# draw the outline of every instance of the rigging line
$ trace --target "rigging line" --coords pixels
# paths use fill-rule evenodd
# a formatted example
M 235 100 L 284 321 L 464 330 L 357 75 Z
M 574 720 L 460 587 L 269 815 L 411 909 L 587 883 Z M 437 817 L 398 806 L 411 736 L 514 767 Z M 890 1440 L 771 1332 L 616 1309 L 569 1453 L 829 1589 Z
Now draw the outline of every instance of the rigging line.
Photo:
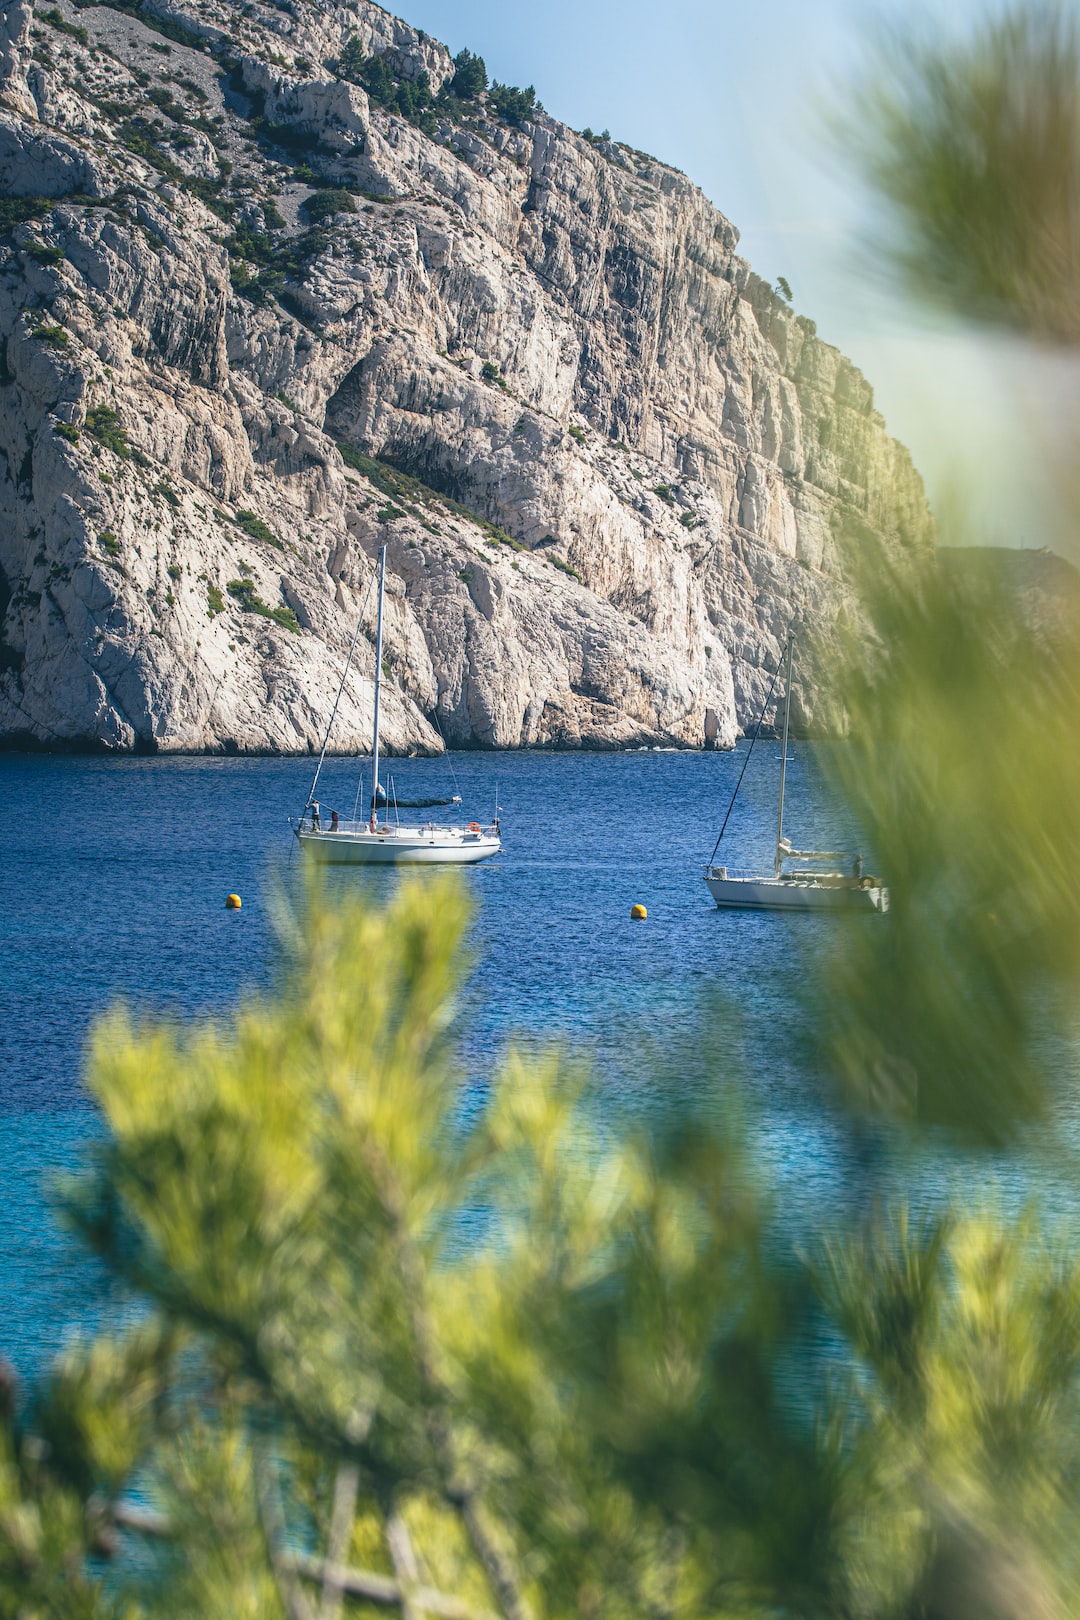
M 436 703 L 432 711 L 432 717 L 444 746 L 444 758 L 449 768 L 453 782 L 455 794 L 460 797 L 460 790 L 450 755 L 450 751 L 439 721 L 437 708 L 438 694 L 436 692 Z
M 733 808 L 755 744 L 758 739 L 763 721 L 771 701 L 773 692 L 784 660 L 782 655 L 773 676 L 769 690 L 759 715 L 754 734 L 728 806 L 721 828 L 708 864 L 711 868 Z
M 314 799 L 316 789 L 332 729 L 366 611 L 373 584 L 376 577 L 374 571 L 368 584 L 350 646 L 344 669 L 324 737 L 316 769 L 303 814 L 306 814 Z

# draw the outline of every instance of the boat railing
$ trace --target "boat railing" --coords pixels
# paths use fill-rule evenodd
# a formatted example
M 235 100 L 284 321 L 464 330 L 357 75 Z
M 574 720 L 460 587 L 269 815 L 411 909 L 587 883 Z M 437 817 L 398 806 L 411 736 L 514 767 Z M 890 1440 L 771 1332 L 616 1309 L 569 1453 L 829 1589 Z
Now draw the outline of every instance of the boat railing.
M 706 877 L 722 880 L 732 879 L 739 881 L 759 881 L 772 880 L 773 874 L 762 868 L 754 869 L 737 868 L 726 866 L 710 865 L 706 870 Z
M 840 887 L 870 886 L 872 880 L 851 875 L 834 869 L 816 868 L 808 866 L 787 866 L 778 874 L 761 868 L 751 869 L 712 865 L 706 868 L 706 877 L 718 880 L 731 880 L 743 882 L 791 883 L 810 882 L 820 885 Z
M 405 824 L 380 819 L 373 830 L 368 819 L 347 819 L 340 816 L 336 826 L 329 817 L 322 816 L 316 825 L 308 814 L 298 820 L 288 818 L 295 831 L 307 834 L 355 836 L 372 832 L 384 837 L 393 837 L 399 833 L 403 834 L 453 831 L 461 834 L 462 838 L 499 839 L 501 827 L 497 821 L 487 825 L 475 823 L 453 825 L 437 822 L 430 818 Z

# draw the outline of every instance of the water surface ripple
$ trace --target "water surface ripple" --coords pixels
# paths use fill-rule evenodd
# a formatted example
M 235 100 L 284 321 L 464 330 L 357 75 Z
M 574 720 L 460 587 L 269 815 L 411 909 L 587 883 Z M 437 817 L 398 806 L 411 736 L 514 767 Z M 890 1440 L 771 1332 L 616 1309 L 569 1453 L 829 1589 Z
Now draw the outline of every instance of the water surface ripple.
M 506 852 L 464 877 L 477 906 L 461 1056 L 469 1106 L 480 1106 L 500 1051 L 511 1038 L 532 1049 L 558 1041 L 595 1058 L 600 1098 L 645 1120 L 683 1093 L 709 1092 L 718 1062 L 738 1061 L 763 1109 L 760 1139 L 768 1173 L 787 1198 L 818 1200 L 843 1176 L 841 1137 L 799 1052 L 806 1016 L 795 995 L 804 950 L 826 952 L 838 926 L 867 926 L 867 920 L 719 913 L 700 879 L 745 752 L 745 742 L 732 754 L 458 754 L 448 761 L 392 761 L 398 792 L 424 794 L 459 785 L 465 817 L 487 819 L 499 791 Z M 139 1010 L 187 1016 L 225 1009 L 244 988 L 266 983 L 274 958 L 268 899 L 274 882 L 290 881 L 299 859 L 286 820 L 304 803 L 312 767 L 304 760 L 177 758 L 89 759 L 10 755 L 0 758 L 7 836 L 0 918 L 0 1165 L 0 1351 L 24 1373 L 35 1373 L 73 1330 L 92 1326 L 111 1305 L 104 1278 L 73 1247 L 52 1212 L 47 1189 L 54 1172 L 73 1166 L 98 1123 L 80 1082 L 84 1048 L 93 1017 L 120 997 Z M 779 744 L 759 742 L 723 846 L 732 865 L 770 857 Z M 798 839 L 844 840 L 854 835 L 824 793 L 821 747 L 799 744 L 789 768 L 789 827 Z M 319 791 L 324 808 L 352 814 L 358 771 L 351 761 L 330 760 Z M 224 896 L 235 889 L 243 898 L 242 912 L 226 912 Z M 632 903 L 647 905 L 647 923 L 630 922 Z

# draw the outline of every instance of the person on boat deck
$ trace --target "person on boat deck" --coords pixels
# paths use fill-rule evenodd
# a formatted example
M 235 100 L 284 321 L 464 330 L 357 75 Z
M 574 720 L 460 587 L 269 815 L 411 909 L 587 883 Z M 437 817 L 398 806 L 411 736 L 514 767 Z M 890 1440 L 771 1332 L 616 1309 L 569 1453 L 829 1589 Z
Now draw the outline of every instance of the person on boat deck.
M 331 821 L 330 832 L 337 832 L 339 828 L 339 815 L 336 810 L 332 810 L 331 815 Z
M 320 809 L 319 801 L 313 801 L 311 809 L 312 828 L 315 832 L 321 830 Z
M 857 854 L 854 860 L 852 870 L 852 876 L 857 880 L 861 880 L 863 873 L 863 863 L 861 854 Z

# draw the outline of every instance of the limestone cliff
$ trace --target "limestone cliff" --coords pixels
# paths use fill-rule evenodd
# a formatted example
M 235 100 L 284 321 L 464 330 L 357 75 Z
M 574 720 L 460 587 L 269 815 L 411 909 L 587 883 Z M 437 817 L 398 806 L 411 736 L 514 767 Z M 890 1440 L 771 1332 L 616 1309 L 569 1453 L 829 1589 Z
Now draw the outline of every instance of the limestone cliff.
M 941 546 L 936 554 L 940 568 L 962 600 L 985 602 L 987 614 L 1011 614 L 1031 637 L 1035 645 L 1044 649 L 1065 649 L 1073 660 L 1080 631 L 1080 572 L 1074 564 L 1045 547 L 1034 549 L 970 546 L 957 547 Z
M 304 0 L 49 4 L 8 0 L 0 43 L 0 737 L 115 748 L 307 750 L 321 735 L 380 543 L 390 547 L 387 727 L 391 747 L 730 743 L 757 706 L 789 621 L 826 643 L 846 603 L 853 556 L 919 559 L 934 543 L 922 487 L 903 449 L 888 438 L 865 380 L 736 255 L 737 232 L 682 174 L 618 143 L 577 135 L 522 97 L 462 85 L 444 48 L 371 4 Z M 372 606 L 343 701 L 336 746 L 364 744 L 370 729 Z M 821 697 L 804 681 L 796 707 L 805 726 L 827 723 Z

